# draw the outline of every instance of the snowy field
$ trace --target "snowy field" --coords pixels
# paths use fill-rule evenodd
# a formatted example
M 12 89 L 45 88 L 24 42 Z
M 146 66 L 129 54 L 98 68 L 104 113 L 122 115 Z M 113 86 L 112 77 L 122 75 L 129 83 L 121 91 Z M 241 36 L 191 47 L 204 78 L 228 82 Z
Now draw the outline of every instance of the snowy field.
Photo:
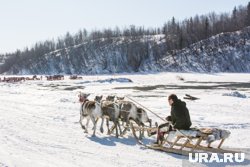
M 0 82 L 0 167 L 103 167 L 131 167 L 135 166 L 146 167 L 170 167 L 182 166 L 182 160 L 187 157 L 146 149 L 136 143 L 130 131 L 124 138 L 115 138 L 114 135 L 110 136 L 106 135 L 106 128 L 104 134 L 99 132 L 100 123 L 99 121 L 96 136 L 91 138 L 91 122 L 89 128 L 89 134 L 85 134 L 81 128 L 79 122 L 79 112 L 80 106 L 77 95 L 79 91 L 91 93 L 90 99 L 92 99 L 97 95 L 104 95 L 115 94 L 121 96 L 128 96 L 145 106 L 164 118 L 170 114 L 170 107 L 167 102 L 167 96 L 174 92 L 181 100 L 186 93 L 201 99 L 194 101 L 185 100 L 189 109 L 192 121 L 194 126 L 203 127 L 216 127 L 226 129 L 231 131 L 231 137 L 224 142 L 224 147 L 239 148 L 250 148 L 250 144 L 249 140 L 250 134 L 250 74 L 196 74 L 174 73 L 162 73 L 158 74 L 136 75 L 84 76 L 82 80 L 69 80 L 66 76 L 66 79 L 61 81 L 27 81 L 19 83 L 6 83 Z M 119 82 L 105 82 L 105 79 L 111 78 L 125 78 L 130 79 L 134 82 L 121 82 L 124 80 L 119 80 Z M 151 113 L 148 112 L 149 117 L 155 122 L 161 123 L 162 121 Z M 155 137 L 146 137 L 145 142 L 149 143 L 154 142 Z M 185 80 L 179 80 L 180 76 Z

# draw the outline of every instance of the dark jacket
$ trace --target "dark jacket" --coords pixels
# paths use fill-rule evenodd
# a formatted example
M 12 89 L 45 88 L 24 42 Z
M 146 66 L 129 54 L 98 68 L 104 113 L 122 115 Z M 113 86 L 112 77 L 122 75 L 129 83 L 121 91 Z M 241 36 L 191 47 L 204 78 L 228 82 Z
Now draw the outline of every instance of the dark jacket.
M 174 126 L 174 128 L 178 129 L 182 129 L 187 130 L 189 129 L 192 123 L 191 122 L 190 118 L 189 111 L 186 106 L 186 103 L 178 99 L 177 101 L 172 104 L 171 111 L 171 116 L 172 122 Z

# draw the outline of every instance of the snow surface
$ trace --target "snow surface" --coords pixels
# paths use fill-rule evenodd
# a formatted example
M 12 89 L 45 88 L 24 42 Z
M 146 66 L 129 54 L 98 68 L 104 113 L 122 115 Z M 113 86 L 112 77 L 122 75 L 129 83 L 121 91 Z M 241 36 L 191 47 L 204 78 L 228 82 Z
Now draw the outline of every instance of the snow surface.
M 99 121 L 96 137 L 91 137 L 91 122 L 89 128 L 89 134 L 84 133 L 79 124 L 79 112 L 80 106 L 77 95 L 80 90 L 91 94 L 90 99 L 93 99 L 95 95 L 101 95 L 116 94 L 121 96 L 126 95 L 132 98 L 164 118 L 169 115 L 170 108 L 167 103 L 167 96 L 172 93 L 176 93 L 181 100 L 186 93 L 201 99 L 194 101 L 185 100 L 190 111 L 193 126 L 206 127 L 216 127 L 226 129 L 231 131 L 231 135 L 229 139 L 225 141 L 224 147 L 239 148 L 250 148 L 249 138 L 250 130 L 250 74 L 207 74 L 173 73 L 157 73 L 159 74 L 108 75 L 83 76 L 83 80 L 70 80 L 66 77 L 64 81 L 27 81 L 19 83 L 0 83 L 0 167 L 70 167 L 96 167 L 139 166 L 145 167 L 182 166 L 182 160 L 188 158 L 182 156 L 145 149 L 136 143 L 130 131 L 124 138 L 115 138 L 114 135 L 110 136 L 106 135 L 106 128 L 104 135 L 99 132 L 100 123 Z M 130 79 L 134 82 L 106 82 L 102 83 L 94 81 L 110 79 L 111 78 L 125 78 Z M 241 98 L 230 96 L 223 96 L 224 93 L 229 93 L 233 91 L 237 91 L 245 95 L 247 98 Z M 161 123 L 160 119 L 148 112 L 149 117 L 155 122 Z M 144 142 L 149 143 L 154 142 L 155 137 L 145 137 Z M 184 81 L 180 80 L 180 76 Z

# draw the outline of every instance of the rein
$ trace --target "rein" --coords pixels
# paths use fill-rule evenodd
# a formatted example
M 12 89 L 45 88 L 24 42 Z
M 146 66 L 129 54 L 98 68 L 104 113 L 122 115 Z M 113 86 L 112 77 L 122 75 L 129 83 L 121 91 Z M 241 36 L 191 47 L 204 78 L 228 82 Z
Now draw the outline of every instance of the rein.
M 131 98 L 127 96 L 124 97 L 126 97 L 135 103 L 139 105 L 153 114 L 165 122 L 167 121 L 165 119 L 161 117 L 157 114 L 151 110 L 139 103 Z

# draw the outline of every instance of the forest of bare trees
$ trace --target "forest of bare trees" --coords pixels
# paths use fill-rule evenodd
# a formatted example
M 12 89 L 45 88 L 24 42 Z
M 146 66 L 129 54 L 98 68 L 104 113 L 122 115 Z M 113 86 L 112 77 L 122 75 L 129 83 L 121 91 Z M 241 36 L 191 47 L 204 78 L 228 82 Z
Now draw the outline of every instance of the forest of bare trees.
M 19 64 L 26 65 L 33 61 L 39 60 L 40 57 L 47 53 L 57 50 L 65 48 L 70 47 L 94 40 L 103 38 L 107 40 L 113 40 L 116 38 L 120 38 L 139 39 L 149 35 L 165 34 L 166 49 L 169 54 L 174 54 L 176 50 L 178 50 L 188 46 L 194 43 L 220 33 L 225 32 L 232 32 L 241 29 L 245 27 L 250 26 L 250 1 L 247 6 L 234 7 L 231 13 L 225 13 L 217 14 L 213 12 L 205 15 L 198 15 L 186 19 L 181 21 L 176 20 L 174 17 L 163 25 L 162 27 L 153 29 L 151 28 L 137 27 L 133 25 L 126 28 L 121 29 L 118 27 L 111 29 L 109 28 L 101 30 L 94 30 L 89 32 L 85 29 L 80 30 L 76 33 L 72 34 L 68 32 L 62 37 L 56 39 L 39 42 L 35 44 L 30 48 L 26 48 L 22 50 L 17 50 L 13 53 L 7 53 L 3 55 L 0 55 L 0 57 L 7 57 L 4 64 L 0 66 L 0 73 L 7 71 L 15 64 Z M 135 48 L 138 46 L 134 46 Z

